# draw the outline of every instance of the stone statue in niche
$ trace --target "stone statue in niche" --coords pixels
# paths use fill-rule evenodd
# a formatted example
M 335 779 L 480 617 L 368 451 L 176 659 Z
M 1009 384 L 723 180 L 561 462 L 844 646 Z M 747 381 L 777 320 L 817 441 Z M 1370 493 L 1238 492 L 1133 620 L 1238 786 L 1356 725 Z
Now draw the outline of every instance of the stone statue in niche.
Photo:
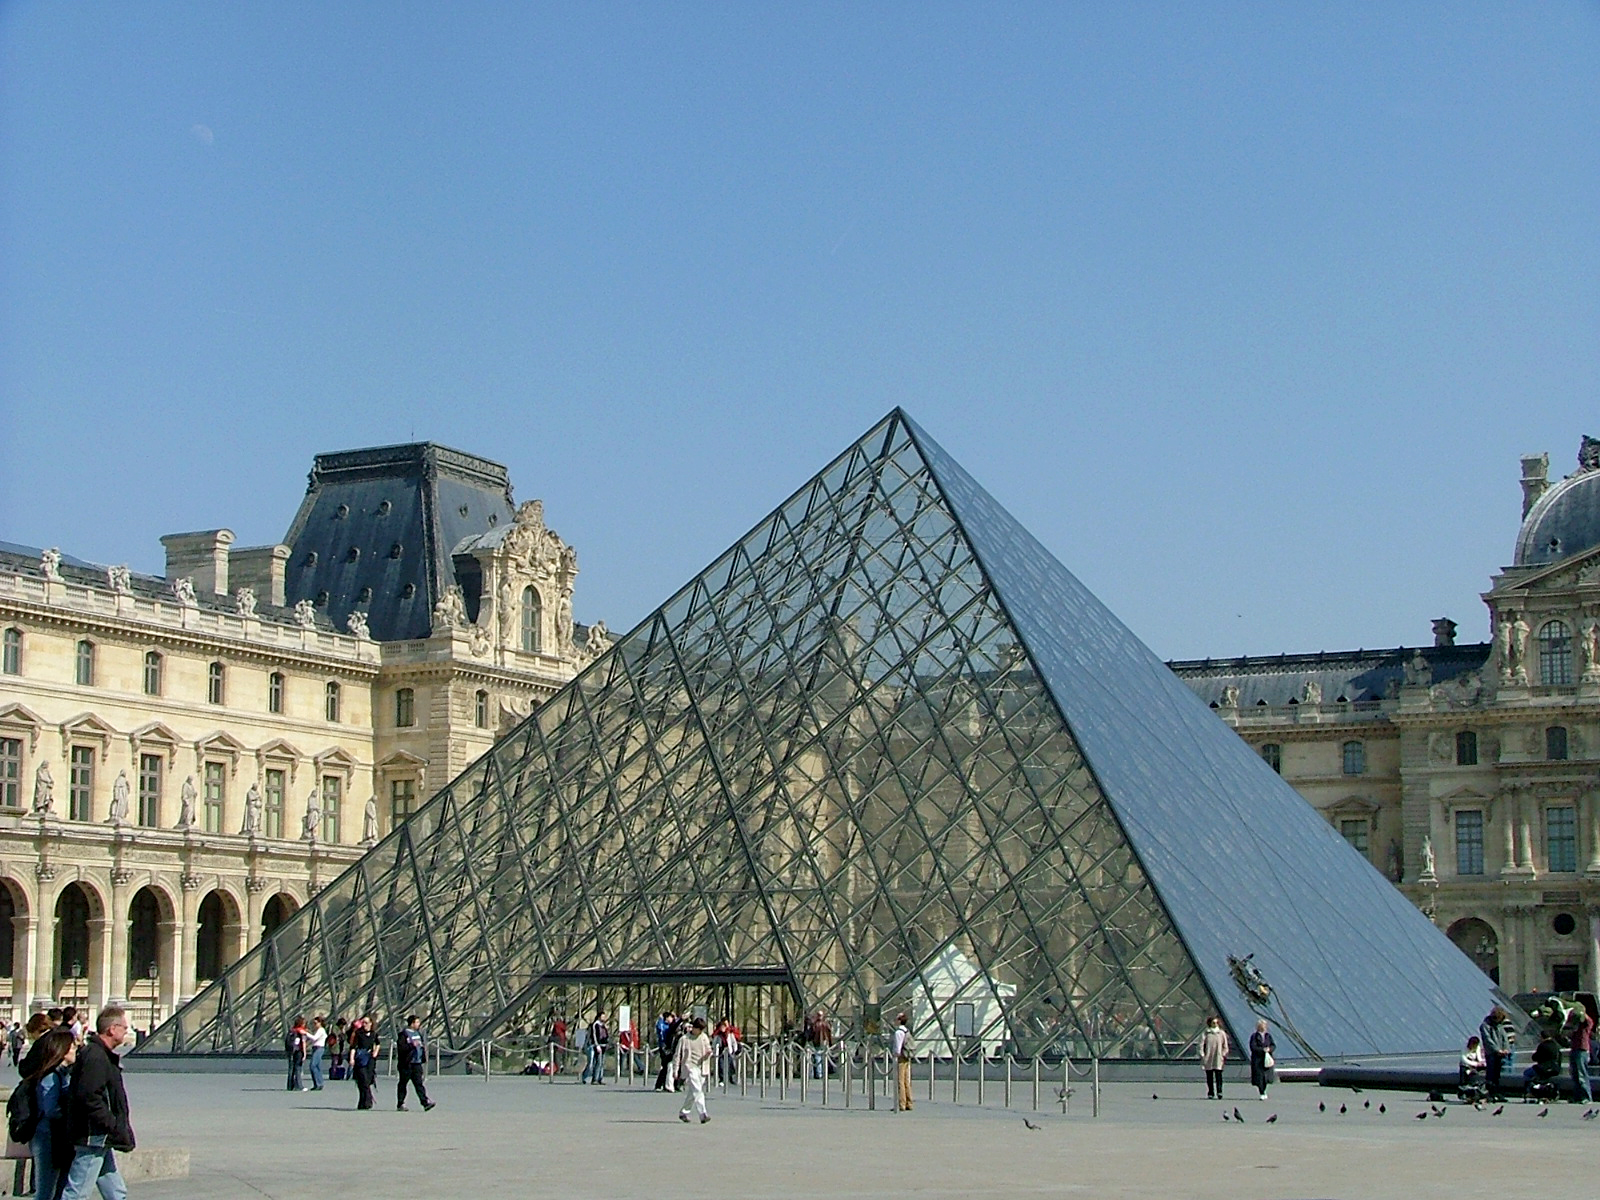
M 62 578 L 60 570 L 61 554 L 58 548 L 48 548 L 41 552 L 40 567 L 43 578 L 49 581 L 59 582 Z
M 475 624 L 469 630 L 469 652 L 476 657 L 484 657 L 488 655 L 492 647 L 492 637 L 489 628 L 483 624 Z
M 1432 668 L 1420 649 L 1416 649 L 1409 661 L 1404 664 L 1404 677 L 1407 685 L 1427 687 L 1431 686 L 1433 675 Z
M 1436 864 L 1434 851 L 1430 835 L 1425 835 L 1422 842 L 1422 871 L 1418 879 L 1429 881 L 1436 879 Z
M 585 649 L 591 657 L 598 657 L 606 652 L 610 647 L 612 642 L 605 625 L 603 621 L 597 621 L 589 627 L 586 639 Z
M 557 652 L 564 652 L 572 648 L 574 626 L 571 596 L 564 593 L 558 603 L 556 618 Z
M 364 810 L 362 840 L 364 844 L 370 845 L 375 844 L 378 839 L 378 806 L 375 796 L 369 796 Z
M 366 614 L 359 610 L 353 610 L 348 616 L 346 622 L 347 629 L 357 640 L 364 641 L 370 640 L 370 631 L 368 626 Z
M 1306 679 L 1302 687 L 1301 702 L 1308 705 L 1321 705 L 1323 698 L 1322 685 L 1315 679 Z
M 1229 684 L 1223 687 L 1219 706 L 1223 708 L 1237 708 L 1239 704 L 1240 690 L 1237 685 Z
M 47 760 L 41 760 L 35 774 L 32 811 L 34 815 L 44 816 L 53 814 L 54 797 L 53 792 L 53 780 Z
M 1394 883 L 1400 883 L 1403 879 L 1403 852 L 1399 841 L 1392 839 L 1389 845 L 1387 856 L 1387 877 Z
M 180 577 L 172 581 L 171 588 L 173 594 L 180 606 L 187 608 L 197 607 L 197 599 L 192 577 Z
M 1526 666 L 1526 645 L 1530 627 L 1515 611 L 1508 611 L 1500 629 L 1500 652 L 1502 681 L 1511 684 L 1528 682 Z
M 467 624 L 467 616 L 464 598 L 460 587 L 453 585 L 445 590 L 434 607 L 433 614 L 433 632 L 437 632 L 461 627 Z
M 244 806 L 244 817 L 240 832 L 242 836 L 255 837 L 261 833 L 262 827 L 263 801 L 258 785 L 253 782 L 246 794 Z
M 306 810 L 302 823 L 301 840 L 316 842 L 322 817 L 322 811 L 320 807 L 320 794 L 318 788 L 313 788 L 308 797 Z
M 112 786 L 112 800 L 108 820 L 113 826 L 120 826 L 128 822 L 130 810 L 130 785 L 125 771 L 120 770 Z
M 516 606 L 516 592 L 510 579 L 508 574 L 502 578 L 497 595 L 497 613 L 499 628 L 500 644 L 504 647 L 511 647 L 514 643 L 517 617 Z
M 1583 661 L 1582 676 L 1585 681 L 1593 681 L 1600 680 L 1600 622 L 1590 616 L 1582 625 L 1580 639 Z
M 254 590 L 248 587 L 239 587 L 234 593 L 235 609 L 238 616 L 249 617 L 255 615 L 257 602 Z
M 107 568 L 108 583 L 113 594 L 124 595 L 131 592 L 131 573 L 127 565 L 118 565 Z
M 180 792 L 180 813 L 176 828 L 184 830 L 192 830 L 196 824 L 197 793 L 192 774 L 185 779 Z
M 294 606 L 293 612 L 296 623 L 303 629 L 311 629 L 315 627 L 316 621 L 316 607 L 310 599 L 300 599 Z

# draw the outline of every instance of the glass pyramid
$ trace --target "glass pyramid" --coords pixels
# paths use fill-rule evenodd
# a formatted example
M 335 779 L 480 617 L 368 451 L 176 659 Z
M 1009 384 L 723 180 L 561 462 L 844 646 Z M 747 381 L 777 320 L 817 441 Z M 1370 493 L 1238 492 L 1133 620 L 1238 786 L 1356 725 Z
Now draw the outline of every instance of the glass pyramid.
M 276 1051 L 289 1018 L 301 1013 L 423 1013 L 447 1045 L 497 1034 L 559 979 L 778 979 L 800 1008 L 844 1015 L 909 1008 L 926 1041 L 1130 1059 L 1190 1056 L 1207 1015 L 1219 1011 L 1238 1041 L 1266 1017 L 1286 1058 L 1454 1049 L 1499 996 L 1494 986 L 903 412 L 895 410 L 154 1034 L 140 1054 Z

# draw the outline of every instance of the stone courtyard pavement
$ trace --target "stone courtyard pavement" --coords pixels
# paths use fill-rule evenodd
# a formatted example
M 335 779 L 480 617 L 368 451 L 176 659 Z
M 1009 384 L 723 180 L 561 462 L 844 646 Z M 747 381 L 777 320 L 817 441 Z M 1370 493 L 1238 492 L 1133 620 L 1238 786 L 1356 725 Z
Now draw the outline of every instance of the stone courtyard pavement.
M 1080 1090 L 1070 1115 L 999 1107 L 919 1100 L 912 1114 L 837 1107 L 758 1098 L 713 1094 L 711 1124 L 686 1127 L 676 1119 L 677 1097 L 611 1084 L 598 1088 L 531 1078 L 450 1076 L 430 1081 L 438 1106 L 432 1113 L 394 1111 L 393 1081 L 380 1078 L 378 1110 L 355 1112 L 353 1084 L 331 1084 L 323 1093 L 285 1093 L 278 1075 L 172 1074 L 129 1070 L 127 1081 L 141 1146 L 185 1146 L 193 1153 L 191 1178 L 139 1184 L 134 1200 L 270 1197 L 274 1200 L 405 1200 L 412 1197 L 543 1197 L 736 1198 L 1072 1195 L 1146 1197 L 1562 1197 L 1595 1195 L 1595 1164 L 1600 1162 L 1600 1120 L 1584 1121 L 1579 1107 L 1509 1105 L 1500 1118 L 1452 1103 L 1445 1118 L 1415 1119 L 1427 1106 L 1420 1098 L 1280 1084 L 1266 1104 L 1239 1086 L 1223 1107 L 1194 1097 L 1200 1086 L 1117 1084 L 1105 1088 L 1101 1118 L 1094 1120 Z M 1237 1104 L 1246 1121 L 1242 1126 L 1220 1119 Z

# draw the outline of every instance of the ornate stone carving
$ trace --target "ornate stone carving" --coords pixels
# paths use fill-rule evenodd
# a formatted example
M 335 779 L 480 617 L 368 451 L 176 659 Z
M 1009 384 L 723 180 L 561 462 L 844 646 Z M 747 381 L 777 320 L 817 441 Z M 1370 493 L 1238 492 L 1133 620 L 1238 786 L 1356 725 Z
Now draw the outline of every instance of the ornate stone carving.
M 180 876 L 180 885 L 183 891 L 189 892 L 198 891 L 203 882 L 203 877 L 186 870 Z
M 1453 739 L 1448 733 L 1440 732 L 1434 732 L 1429 739 L 1430 758 L 1437 764 L 1447 764 L 1453 756 Z
M 1471 707 L 1479 703 L 1482 697 L 1482 680 L 1478 671 L 1469 671 L 1434 686 L 1429 694 L 1435 703 L 1460 708 Z
M 353 610 L 347 617 L 346 626 L 350 633 L 360 641 L 370 640 L 370 631 L 368 626 L 366 614 L 358 610 Z
M 1600 622 L 1590 615 L 1583 623 L 1580 633 L 1580 645 L 1582 660 L 1582 677 L 1585 682 L 1600 682 Z
M 460 586 L 452 585 L 443 592 L 433 610 L 432 619 L 432 627 L 435 634 L 444 630 L 451 630 L 465 626 L 468 622 L 465 601 Z
M 1312 705 L 1321 705 L 1323 697 L 1322 686 L 1316 679 L 1306 679 L 1303 684 L 1300 700 L 1303 704 Z
M 41 882 L 51 882 L 56 878 L 57 870 L 54 864 L 40 859 L 35 865 L 34 870 L 36 878 Z
M 1240 690 L 1238 686 L 1233 684 L 1228 684 L 1223 687 L 1219 704 L 1220 708 L 1236 709 L 1239 704 Z
M 570 595 L 562 595 L 558 601 L 556 617 L 556 632 L 558 653 L 569 654 L 573 648 L 573 634 L 574 630 L 573 609 Z
M 125 595 L 131 593 L 131 571 L 126 565 L 109 566 L 107 570 L 108 583 L 111 591 L 118 595 Z
M 196 815 L 197 793 L 192 775 L 186 777 L 180 792 L 180 814 L 175 828 L 182 830 L 192 830 L 196 824 Z
M 257 875 L 251 875 L 246 878 L 245 885 L 248 892 L 252 894 L 258 894 L 266 890 L 270 885 L 269 881 L 265 878 Z
M 1499 650 L 1501 681 L 1508 685 L 1526 685 L 1528 681 L 1526 661 L 1529 626 L 1516 611 L 1507 610 L 1500 625 L 1499 634 Z
M 252 783 L 246 794 L 244 808 L 244 817 L 240 832 L 242 836 L 254 837 L 259 836 L 262 826 L 263 800 L 257 783 Z
M 37 816 L 53 816 L 54 797 L 53 792 L 53 780 L 47 760 L 41 760 L 35 772 L 32 813 Z
M 469 651 L 474 657 L 485 657 L 491 652 L 493 640 L 490 629 L 486 625 L 476 624 L 471 627 L 469 634 L 470 638 Z
M 1433 669 L 1419 648 L 1404 665 L 1404 677 L 1407 685 L 1428 687 L 1432 684 Z
M 62 580 L 60 569 L 61 554 L 58 548 L 49 548 L 41 551 L 40 568 L 43 578 L 49 581 L 58 582 Z
M 197 606 L 197 598 L 192 578 L 188 577 L 180 577 L 172 581 L 171 590 L 179 605 L 184 608 L 193 608 Z
M 315 843 L 317 838 L 321 822 L 320 795 L 319 789 L 313 788 L 308 797 L 306 810 L 302 822 L 301 840 Z
M 378 807 L 375 796 L 369 796 L 364 809 L 362 839 L 363 844 L 372 845 L 378 841 Z
M 123 866 L 114 866 L 111 872 L 111 880 L 115 886 L 124 887 L 131 883 L 135 874 L 134 869 Z
M 1581 439 L 1578 455 L 1579 472 L 1587 472 L 1600 469 L 1600 440 L 1584 435 Z
M 107 823 L 117 826 L 122 826 L 128 821 L 130 809 L 130 785 L 125 771 L 120 770 L 112 786 L 112 801 Z
M 256 597 L 253 589 L 248 587 L 240 587 L 235 590 L 234 599 L 236 613 L 242 617 L 250 617 L 255 615 L 257 603 Z
M 314 603 L 307 599 L 300 599 L 294 606 L 293 612 L 296 624 L 304 629 L 311 629 L 315 627 L 316 621 L 316 611 Z
M 1418 881 L 1427 882 L 1436 881 L 1436 864 L 1431 835 L 1425 835 L 1422 842 L 1422 870 Z

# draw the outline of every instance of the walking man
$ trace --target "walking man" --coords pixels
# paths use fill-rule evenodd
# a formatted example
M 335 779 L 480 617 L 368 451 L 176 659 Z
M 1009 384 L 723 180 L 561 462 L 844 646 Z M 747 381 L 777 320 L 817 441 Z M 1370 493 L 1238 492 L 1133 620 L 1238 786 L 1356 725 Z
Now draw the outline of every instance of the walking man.
M 897 1095 L 897 1111 L 911 1111 L 913 1106 L 911 1080 L 911 1065 L 914 1049 L 906 1012 L 900 1012 L 897 1017 L 897 1024 L 892 1036 L 892 1052 L 896 1062 L 898 1097 Z
M 587 1030 L 586 1051 L 586 1063 L 579 1082 L 597 1084 L 603 1084 L 604 1056 L 610 1038 L 609 1029 L 604 1017 L 603 1011 L 597 1010 L 594 1019 Z
M 681 1122 L 689 1123 L 691 1107 L 698 1111 L 700 1124 L 710 1120 L 706 1105 L 705 1091 L 712 1053 L 711 1044 L 706 1032 L 707 1024 L 703 1017 L 693 1019 L 691 1032 L 679 1038 L 675 1056 L 675 1075 L 686 1082 L 689 1095 L 678 1114 Z
M 1577 1021 L 1571 1031 L 1569 1044 L 1570 1062 L 1570 1072 L 1574 1088 L 1573 1103 L 1591 1103 L 1591 1088 L 1588 1062 L 1595 1023 L 1580 1005 L 1576 1013 Z
M 822 1013 L 818 1011 L 814 1015 L 807 1032 L 811 1045 L 813 1079 L 822 1079 L 827 1068 L 828 1051 L 831 1045 L 831 1028 Z
M 376 1022 L 373 1013 L 353 1022 L 350 1038 L 350 1068 L 358 1089 L 358 1110 L 375 1108 L 374 1088 L 377 1068 L 377 1060 L 381 1052 L 381 1044 L 376 1032 Z
M 87 1200 L 97 1188 L 103 1200 L 126 1200 L 127 1191 L 116 1160 L 115 1151 L 131 1151 L 135 1145 L 120 1061 L 114 1051 L 126 1038 L 129 1026 L 123 1008 L 109 1005 L 98 1012 L 95 1032 L 78 1052 L 68 1091 L 67 1130 L 74 1148 L 62 1195 L 63 1200 Z
M 676 1086 L 672 1073 L 677 1048 L 683 1029 L 675 1014 L 669 1011 L 663 1014 L 657 1024 L 657 1049 L 661 1064 L 655 1085 L 657 1091 L 676 1091 Z
M 397 1088 L 397 1111 L 408 1111 L 406 1103 L 408 1082 L 413 1088 L 425 1111 L 431 1110 L 435 1105 L 429 1097 L 424 1085 L 425 1066 L 427 1059 L 425 1040 L 420 1030 L 421 1016 L 411 1015 L 399 1035 L 396 1052 L 398 1059 L 399 1078 Z

